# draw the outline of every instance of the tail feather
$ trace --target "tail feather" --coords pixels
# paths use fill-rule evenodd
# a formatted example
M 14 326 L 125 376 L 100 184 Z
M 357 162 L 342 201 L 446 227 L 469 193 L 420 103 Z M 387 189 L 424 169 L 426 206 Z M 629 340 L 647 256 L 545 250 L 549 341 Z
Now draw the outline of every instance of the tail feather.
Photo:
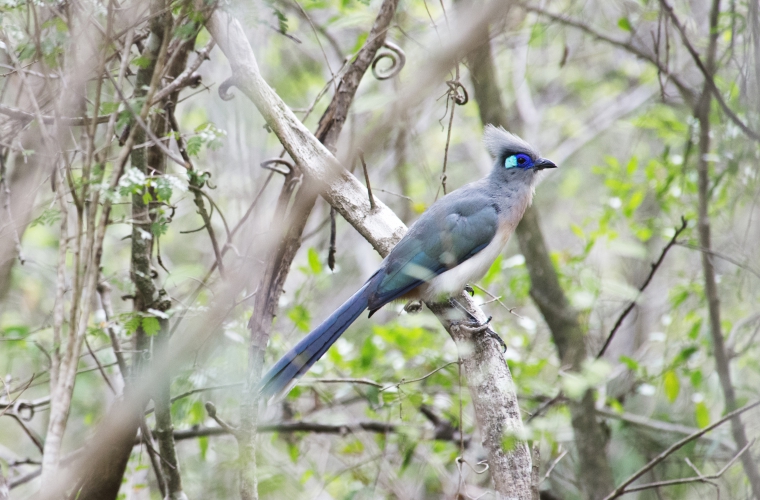
M 320 359 L 329 348 L 352 323 L 358 318 L 368 305 L 370 282 L 368 282 L 321 324 L 305 337 L 276 363 L 263 377 L 256 390 L 262 395 L 268 398 L 281 393 L 287 389 L 294 380 L 306 372 L 316 361 Z

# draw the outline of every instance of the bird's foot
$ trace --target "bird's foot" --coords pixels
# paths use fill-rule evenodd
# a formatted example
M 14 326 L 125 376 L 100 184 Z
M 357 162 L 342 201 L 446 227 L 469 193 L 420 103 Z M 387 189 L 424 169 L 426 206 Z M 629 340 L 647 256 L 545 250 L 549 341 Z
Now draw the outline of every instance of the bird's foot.
M 418 313 L 422 311 L 422 302 L 420 301 L 410 301 L 405 304 L 403 310 L 409 314 L 414 314 Z
M 464 291 L 470 294 L 471 297 L 474 296 L 475 292 L 474 288 L 471 285 L 467 284 L 466 284 L 464 288 Z
M 452 324 L 462 329 L 467 332 L 472 334 L 485 332 L 491 329 L 489 325 L 493 317 L 489 316 L 486 321 L 482 322 L 475 319 L 464 320 L 460 321 L 453 321 Z
M 484 333 L 496 341 L 501 348 L 502 353 L 506 353 L 507 349 L 507 346 L 503 339 L 494 330 L 490 328 L 490 323 L 493 318 L 489 316 L 485 322 L 474 320 L 453 321 L 451 326 L 455 326 L 460 329 L 471 334 Z

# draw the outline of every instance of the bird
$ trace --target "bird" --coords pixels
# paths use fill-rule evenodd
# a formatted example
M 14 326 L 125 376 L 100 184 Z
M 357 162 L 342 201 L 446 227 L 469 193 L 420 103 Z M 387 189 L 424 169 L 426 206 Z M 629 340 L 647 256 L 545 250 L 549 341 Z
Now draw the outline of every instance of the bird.
M 557 168 L 553 162 L 540 156 L 537 150 L 520 138 L 502 128 L 488 124 L 484 130 L 484 145 L 494 159 L 492 170 L 488 176 L 450 192 L 432 204 L 411 226 L 406 234 L 390 252 L 377 270 L 360 289 L 272 366 L 255 388 L 259 396 L 274 398 L 284 396 L 293 386 L 296 380 L 313 366 L 360 315 L 367 309 L 370 317 L 382 307 L 395 300 L 438 300 L 460 293 L 484 275 L 501 252 L 531 203 L 541 170 Z

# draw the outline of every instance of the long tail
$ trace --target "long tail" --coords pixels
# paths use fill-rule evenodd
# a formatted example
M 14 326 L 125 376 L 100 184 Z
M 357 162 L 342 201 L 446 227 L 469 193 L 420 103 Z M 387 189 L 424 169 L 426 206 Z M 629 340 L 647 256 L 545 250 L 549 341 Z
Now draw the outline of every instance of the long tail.
M 263 377 L 256 390 L 263 396 L 267 398 L 279 394 L 288 388 L 292 382 L 306 372 L 316 361 L 320 359 L 329 348 L 340 336 L 361 314 L 368 306 L 369 287 L 372 282 L 368 282 L 322 323 L 305 337 L 276 363 Z

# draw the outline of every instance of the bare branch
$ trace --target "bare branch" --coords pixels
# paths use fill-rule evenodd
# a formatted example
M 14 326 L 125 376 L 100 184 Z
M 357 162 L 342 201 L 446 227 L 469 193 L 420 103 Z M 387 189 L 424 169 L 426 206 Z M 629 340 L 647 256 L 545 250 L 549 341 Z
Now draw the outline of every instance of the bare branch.
M 689 53 L 705 79 L 705 84 L 712 93 L 718 103 L 729 118 L 733 122 L 742 130 L 746 136 L 756 141 L 760 142 L 760 134 L 748 127 L 728 105 L 723 97 L 714 80 L 714 70 L 708 68 L 699 55 L 687 36 L 685 28 L 678 18 L 674 11 L 672 6 L 665 0 L 660 0 L 660 3 L 673 22 L 681 37 L 683 43 Z M 718 29 L 711 26 L 711 29 Z
M 719 420 L 712 424 L 680 440 L 669 447 L 628 478 L 612 492 L 603 499 L 606 500 L 611 500 L 623 495 L 629 491 L 627 487 L 675 452 L 690 442 L 713 430 L 728 421 L 755 407 L 760 406 L 760 401 L 756 401 L 729 413 Z M 737 456 L 742 454 L 740 452 Z
M 662 250 L 659 257 L 654 263 L 650 264 L 651 269 L 647 277 L 639 288 L 639 294 L 643 293 L 662 263 L 667 253 L 672 247 L 678 243 L 677 239 L 687 226 L 687 220 L 682 215 L 681 219 L 682 223 L 680 227 L 675 229 L 675 232 L 667 244 Z M 625 319 L 635 306 L 638 300 L 633 300 L 618 318 L 608 336 L 604 344 L 597 355 L 597 359 L 604 355 L 615 334 Z

